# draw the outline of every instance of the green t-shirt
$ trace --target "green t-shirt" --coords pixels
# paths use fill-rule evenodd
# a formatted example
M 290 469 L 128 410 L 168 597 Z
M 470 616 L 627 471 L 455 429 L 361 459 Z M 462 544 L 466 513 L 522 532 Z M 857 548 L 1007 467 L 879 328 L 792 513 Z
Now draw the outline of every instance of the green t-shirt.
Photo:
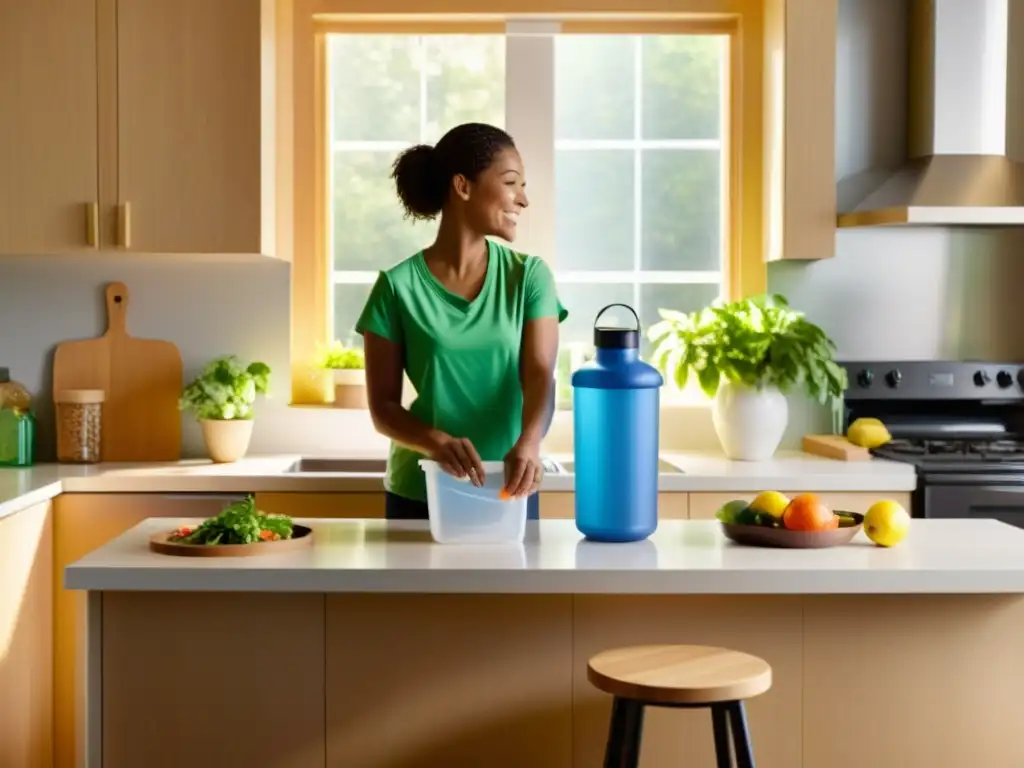
M 409 411 L 421 421 L 456 437 L 469 438 L 483 461 L 502 460 L 521 434 L 523 401 L 519 365 L 524 323 L 535 318 L 557 317 L 560 323 L 568 314 L 558 298 L 554 278 L 547 264 L 537 257 L 527 256 L 488 240 L 488 266 L 481 293 L 471 302 L 447 290 L 430 271 L 421 252 L 380 273 L 355 327 L 359 333 L 372 332 L 404 347 L 406 375 L 418 394 Z M 426 501 L 424 474 L 418 464 L 420 452 L 392 443 L 384 486 L 397 496 Z

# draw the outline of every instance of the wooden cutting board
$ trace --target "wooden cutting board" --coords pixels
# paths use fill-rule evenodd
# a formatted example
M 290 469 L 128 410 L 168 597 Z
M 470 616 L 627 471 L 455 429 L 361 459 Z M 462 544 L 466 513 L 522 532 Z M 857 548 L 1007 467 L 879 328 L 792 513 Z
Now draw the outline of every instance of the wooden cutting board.
M 127 334 L 128 290 L 124 283 L 114 282 L 106 286 L 107 330 L 101 338 L 66 342 L 58 345 L 54 354 L 53 386 L 54 392 L 64 389 L 102 389 L 105 393 L 102 421 L 101 457 L 104 462 L 175 461 L 181 457 L 181 417 L 177 403 L 183 387 L 183 370 L 181 356 L 176 344 L 166 341 L 134 338 Z
M 802 448 L 804 452 L 836 460 L 851 461 L 865 461 L 873 459 L 868 449 L 851 443 L 847 438 L 841 435 L 805 435 L 802 440 Z

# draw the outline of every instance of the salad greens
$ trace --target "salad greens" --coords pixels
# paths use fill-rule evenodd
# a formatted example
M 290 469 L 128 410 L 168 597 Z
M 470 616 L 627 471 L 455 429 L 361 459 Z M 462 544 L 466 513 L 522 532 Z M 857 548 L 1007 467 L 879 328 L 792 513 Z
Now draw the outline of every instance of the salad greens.
M 253 407 L 257 394 L 268 394 L 271 369 L 263 362 L 254 362 L 245 367 L 235 355 L 226 355 L 215 359 L 208 363 L 197 378 L 185 388 L 179 401 L 179 409 L 192 411 L 196 418 L 202 420 L 247 420 L 253 418 Z
M 293 526 L 291 518 L 281 515 L 268 515 L 261 512 L 256 508 L 254 496 L 232 503 L 216 516 L 205 520 L 195 528 L 181 527 L 169 537 L 169 541 L 178 543 L 211 545 L 224 544 L 249 544 L 264 541 L 273 541 L 292 538 Z

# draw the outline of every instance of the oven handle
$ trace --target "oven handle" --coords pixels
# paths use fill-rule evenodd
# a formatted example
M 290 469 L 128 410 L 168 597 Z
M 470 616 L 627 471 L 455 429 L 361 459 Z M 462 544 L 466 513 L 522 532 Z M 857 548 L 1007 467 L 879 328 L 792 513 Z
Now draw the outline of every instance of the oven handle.
M 997 473 L 973 473 L 967 474 L 940 473 L 936 474 L 926 474 L 922 476 L 923 483 L 928 486 L 959 486 L 984 487 L 988 489 L 998 489 L 1013 493 L 1024 493 L 1024 473 L 1001 474 Z

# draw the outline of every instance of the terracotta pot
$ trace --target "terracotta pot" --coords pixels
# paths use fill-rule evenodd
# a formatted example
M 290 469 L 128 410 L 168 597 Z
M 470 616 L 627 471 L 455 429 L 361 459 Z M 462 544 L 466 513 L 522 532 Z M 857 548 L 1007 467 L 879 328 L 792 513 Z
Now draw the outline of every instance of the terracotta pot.
M 368 409 L 368 403 L 366 387 L 365 370 L 361 369 L 338 369 L 333 371 L 335 387 L 334 407 L 350 409 Z
M 200 420 L 205 443 L 210 456 L 213 461 L 219 463 L 233 462 L 243 457 L 247 452 L 254 426 L 254 421 L 250 419 L 246 420 Z

